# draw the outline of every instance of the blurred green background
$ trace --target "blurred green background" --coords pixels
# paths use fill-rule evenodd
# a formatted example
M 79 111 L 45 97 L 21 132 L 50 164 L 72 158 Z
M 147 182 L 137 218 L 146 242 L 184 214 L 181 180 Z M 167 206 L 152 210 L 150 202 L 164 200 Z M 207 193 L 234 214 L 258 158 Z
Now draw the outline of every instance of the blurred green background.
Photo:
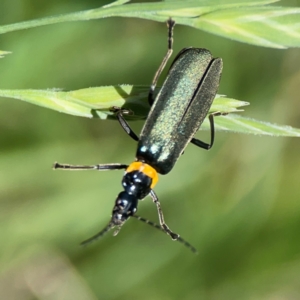
M 15 100 L 1 98 L 0 121 L 0 238 L 0 299 L 138 299 L 300 299 L 300 156 L 300 139 L 264 137 L 217 132 L 215 145 L 209 153 L 191 145 L 168 176 L 161 176 L 156 191 L 161 201 L 167 223 L 200 251 L 197 257 L 179 243 L 172 242 L 169 237 L 134 219 L 128 221 L 116 238 L 110 233 L 96 243 L 84 248 L 78 244 L 104 227 L 108 222 L 116 195 L 121 189 L 122 171 L 108 172 L 74 172 L 54 171 L 50 168 L 55 161 L 74 164 L 129 163 L 134 159 L 136 143 L 127 136 L 116 121 L 91 120 L 62 114 Z M 53 25 L 0 35 L 0 49 L 14 52 L 0 60 L 0 89 L 37 89 L 58 88 L 73 90 L 87 87 L 126 83 L 149 85 L 166 51 L 166 25 L 139 19 L 109 18 L 100 20 Z M 252 103 L 243 114 L 253 118 L 300 128 L 300 49 L 281 50 L 261 48 L 215 37 L 189 27 L 175 26 L 174 54 L 189 46 L 209 48 L 215 57 L 223 57 L 224 69 L 219 93 Z M 98 7 L 109 1 L 91 0 L 78 1 L 1 0 L 0 5 L 0 25 Z M 156 206 L 147 197 L 139 207 L 139 215 L 157 221 Z M 279 4 L 300 7 L 300 1 L 290 0 Z M 140 132 L 143 122 L 136 122 L 131 124 L 136 132 Z M 208 132 L 200 132 L 197 136 L 203 140 L 209 140 Z

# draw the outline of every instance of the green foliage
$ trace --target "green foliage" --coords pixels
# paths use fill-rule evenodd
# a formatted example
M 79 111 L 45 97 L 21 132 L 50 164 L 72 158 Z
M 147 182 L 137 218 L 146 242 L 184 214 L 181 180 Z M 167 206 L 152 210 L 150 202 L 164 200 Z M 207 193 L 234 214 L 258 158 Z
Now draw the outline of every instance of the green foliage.
M 72 115 L 84 117 L 106 119 L 110 116 L 113 116 L 109 109 L 113 106 L 123 107 L 134 111 L 132 118 L 136 120 L 145 118 L 148 110 L 147 98 L 149 87 L 143 86 L 117 85 L 119 86 L 110 86 L 84 89 L 66 92 L 53 90 L 0 90 L 0 96 L 18 99 L 34 104 Z M 241 110 L 237 109 L 250 103 L 227 98 L 218 94 L 209 112 L 214 112 L 218 111 L 230 113 L 228 116 L 216 118 L 216 128 L 221 130 L 253 134 L 276 136 L 300 136 L 300 130 L 285 126 L 281 126 L 246 118 L 246 117 L 234 115 L 230 114 Z M 203 128 L 209 129 L 208 119 L 203 125 Z
M 134 17 L 163 22 L 170 16 L 179 24 L 187 25 L 235 40 L 261 46 L 278 48 L 295 47 L 300 47 L 300 9 L 270 6 L 266 5 L 277 0 L 264 1 L 232 0 L 224 2 L 217 0 L 191 0 L 187 1 L 170 1 L 151 3 L 141 3 L 122 5 L 129 1 L 117 1 L 110 5 L 95 9 L 62 15 L 3 26 L 0 27 L 0 33 L 4 33 L 17 30 L 58 23 L 73 21 L 80 21 L 118 16 L 125 17 Z
M 233 0 L 223 3 L 217 0 L 204 1 L 190 0 L 185 2 L 179 1 L 171 1 L 123 5 L 130 1 L 117 1 L 98 9 L 75 13 L 15 24 L 0 27 L 0 33 L 44 25 L 77 20 L 85 20 L 115 16 L 146 18 L 159 21 L 165 21 L 168 17 L 172 16 L 178 24 L 184 24 L 208 31 L 222 36 L 256 45 L 279 48 L 300 46 L 300 9 L 269 6 L 265 5 L 277 1 L 237 1 Z M 97 117 L 103 119 L 110 115 L 109 108 L 114 105 L 119 106 L 125 106 L 135 112 L 139 116 L 146 116 L 145 104 L 138 102 L 146 97 L 145 87 L 119 85 L 121 86 L 116 86 L 85 89 L 70 92 L 52 91 L 19 90 L 13 91 L 6 90 L 0 91 L 0 95 L 14 98 L 69 114 L 87 117 Z M 253 120 L 249 130 L 242 132 L 253 133 L 260 132 L 273 135 L 275 131 L 267 130 L 276 126 L 268 126 L 265 122 L 264 131 L 260 129 L 261 123 Z M 226 119 L 230 126 L 224 125 L 226 130 L 231 130 L 235 128 L 230 116 Z M 232 112 L 226 106 L 226 100 L 222 100 L 223 112 Z M 285 131 L 288 136 L 291 132 L 282 129 L 281 133 Z M 234 131 L 239 131 L 238 126 Z M 215 111 L 214 106 L 211 111 Z

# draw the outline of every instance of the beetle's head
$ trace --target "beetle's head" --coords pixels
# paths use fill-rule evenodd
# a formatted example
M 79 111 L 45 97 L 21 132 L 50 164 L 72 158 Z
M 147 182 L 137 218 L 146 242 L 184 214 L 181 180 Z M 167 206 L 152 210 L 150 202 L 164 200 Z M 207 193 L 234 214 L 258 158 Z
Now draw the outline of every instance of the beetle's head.
M 115 205 L 112 212 L 112 217 L 110 223 L 111 223 L 115 226 L 121 227 L 130 216 L 134 215 L 134 214 L 137 210 L 138 198 L 130 194 L 125 191 L 124 191 L 120 193 L 119 194 L 115 202 Z
M 112 216 L 110 221 L 108 225 L 101 231 L 94 236 L 81 243 L 83 245 L 85 245 L 99 238 L 109 231 L 115 227 L 117 227 L 117 228 L 114 232 L 114 236 L 118 234 L 122 226 L 130 216 L 133 216 L 137 210 L 137 208 L 138 198 L 132 195 L 131 195 L 125 191 L 124 191 L 120 193 L 119 194 L 115 202 L 115 205 L 112 212 Z

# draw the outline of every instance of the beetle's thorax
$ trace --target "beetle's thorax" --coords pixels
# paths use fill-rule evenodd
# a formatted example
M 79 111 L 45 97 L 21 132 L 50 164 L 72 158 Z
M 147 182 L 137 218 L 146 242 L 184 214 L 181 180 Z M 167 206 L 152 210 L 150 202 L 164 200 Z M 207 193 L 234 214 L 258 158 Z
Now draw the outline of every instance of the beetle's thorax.
M 137 161 L 130 164 L 126 170 L 123 178 L 122 183 L 124 189 L 127 193 L 136 197 L 139 199 L 142 199 L 147 196 L 156 184 L 158 180 L 158 175 L 155 169 L 149 165 L 143 162 Z

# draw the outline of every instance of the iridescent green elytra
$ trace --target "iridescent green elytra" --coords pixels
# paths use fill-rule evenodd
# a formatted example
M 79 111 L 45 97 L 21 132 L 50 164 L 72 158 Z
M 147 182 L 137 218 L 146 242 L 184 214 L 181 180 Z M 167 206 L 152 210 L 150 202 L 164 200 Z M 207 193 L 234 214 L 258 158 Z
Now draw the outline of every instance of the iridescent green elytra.
M 151 108 L 139 138 L 136 156 L 138 160 L 142 160 L 152 166 L 161 174 L 166 174 L 170 172 L 176 162 L 201 125 L 209 111 L 218 89 L 223 65 L 221 58 L 212 58 L 211 54 L 207 49 L 192 48 L 182 49 L 175 59 L 170 69 L 166 79 Z

